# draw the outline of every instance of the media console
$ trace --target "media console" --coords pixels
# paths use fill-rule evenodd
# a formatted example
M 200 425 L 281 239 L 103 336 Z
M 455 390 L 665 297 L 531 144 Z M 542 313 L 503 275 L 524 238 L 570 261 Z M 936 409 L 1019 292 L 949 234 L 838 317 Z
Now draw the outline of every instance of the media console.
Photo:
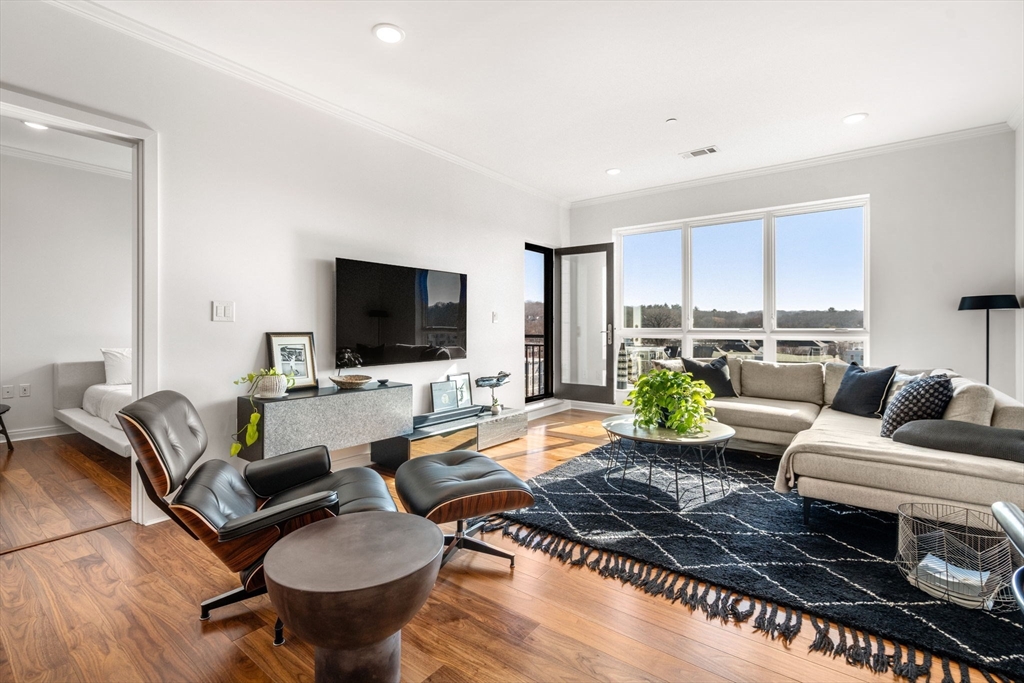
M 383 468 L 394 471 L 403 463 L 414 457 L 456 450 L 481 450 L 527 436 L 527 414 L 521 409 L 505 409 L 498 415 L 491 414 L 488 408 L 483 406 L 473 407 L 423 415 L 414 417 L 414 427 L 411 433 L 371 442 L 371 461 Z

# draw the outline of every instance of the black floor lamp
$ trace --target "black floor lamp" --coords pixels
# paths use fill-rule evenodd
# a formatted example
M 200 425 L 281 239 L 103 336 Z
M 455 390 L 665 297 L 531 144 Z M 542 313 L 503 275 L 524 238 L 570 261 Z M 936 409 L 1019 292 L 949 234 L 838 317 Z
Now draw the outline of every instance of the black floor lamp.
M 986 384 L 989 384 L 989 311 L 995 309 L 1017 309 L 1021 308 L 1017 297 L 1012 294 L 1004 295 L 965 296 L 961 299 L 958 310 L 986 310 Z

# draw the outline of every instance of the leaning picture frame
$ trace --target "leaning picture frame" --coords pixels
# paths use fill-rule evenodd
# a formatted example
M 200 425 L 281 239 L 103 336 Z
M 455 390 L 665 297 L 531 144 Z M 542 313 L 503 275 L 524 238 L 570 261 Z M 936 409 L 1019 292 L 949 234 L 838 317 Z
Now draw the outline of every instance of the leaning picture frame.
M 458 396 L 455 382 L 451 380 L 446 381 L 432 382 L 430 385 L 431 389 L 432 409 L 433 412 L 438 412 L 456 409 L 458 406 Z
M 473 404 L 470 373 L 466 373 L 452 374 L 448 375 L 448 380 L 455 382 L 457 395 L 458 405 L 459 408 L 467 407 Z
M 268 351 L 268 361 L 270 367 L 274 367 L 286 375 L 290 374 L 295 381 L 291 389 L 306 388 L 318 386 L 314 341 L 312 332 L 266 332 Z

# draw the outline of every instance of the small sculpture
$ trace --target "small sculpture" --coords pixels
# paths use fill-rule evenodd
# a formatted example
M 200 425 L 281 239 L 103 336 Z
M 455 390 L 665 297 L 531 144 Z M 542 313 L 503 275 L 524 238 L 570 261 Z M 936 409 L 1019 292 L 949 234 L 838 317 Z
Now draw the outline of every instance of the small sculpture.
M 492 397 L 492 401 L 491 410 L 492 414 L 497 415 L 501 413 L 501 407 L 494 394 L 494 389 L 503 385 L 508 381 L 510 374 L 501 370 L 496 376 L 479 377 L 475 381 L 476 386 L 484 388 L 490 388 Z
M 362 360 L 359 355 L 350 349 L 344 348 L 339 350 L 336 357 L 336 367 L 339 371 L 340 376 L 340 369 L 345 369 L 359 367 L 362 365 Z

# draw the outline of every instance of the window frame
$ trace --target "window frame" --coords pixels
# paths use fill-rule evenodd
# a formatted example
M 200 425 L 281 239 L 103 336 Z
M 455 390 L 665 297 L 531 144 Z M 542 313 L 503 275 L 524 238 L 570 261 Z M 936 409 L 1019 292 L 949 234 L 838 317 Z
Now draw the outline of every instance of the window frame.
M 613 230 L 615 249 L 615 322 L 617 348 L 626 338 L 645 337 L 681 338 L 684 355 L 692 355 L 694 341 L 702 339 L 755 339 L 762 342 L 764 361 L 776 362 L 776 341 L 783 340 L 859 341 L 863 343 L 865 365 L 869 364 L 870 352 L 870 195 L 858 195 L 843 198 L 815 201 L 618 228 Z M 842 209 L 862 208 L 863 280 L 863 328 L 778 328 L 777 323 L 775 279 L 776 269 L 776 218 L 780 217 Z M 692 229 L 751 220 L 762 220 L 763 273 L 763 314 L 761 328 L 694 328 L 693 321 Z M 622 249 L 624 236 L 680 229 L 682 240 L 682 328 L 624 328 L 624 293 Z

